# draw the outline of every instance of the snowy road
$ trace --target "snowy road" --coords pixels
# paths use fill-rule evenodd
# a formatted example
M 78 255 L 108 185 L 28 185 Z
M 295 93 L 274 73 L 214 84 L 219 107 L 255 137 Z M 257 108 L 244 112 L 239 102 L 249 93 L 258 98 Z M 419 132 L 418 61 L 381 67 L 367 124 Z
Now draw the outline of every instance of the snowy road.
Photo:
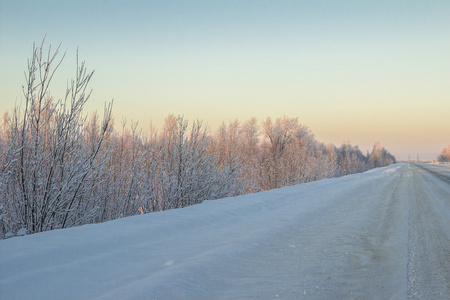
M 298 299 L 450 299 L 450 166 L 402 163 L 364 173 L 284 188 L 256 194 L 206 202 L 187 208 L 122 219 L 106 223 L 44 233 L 0 241 L 0 299 Z

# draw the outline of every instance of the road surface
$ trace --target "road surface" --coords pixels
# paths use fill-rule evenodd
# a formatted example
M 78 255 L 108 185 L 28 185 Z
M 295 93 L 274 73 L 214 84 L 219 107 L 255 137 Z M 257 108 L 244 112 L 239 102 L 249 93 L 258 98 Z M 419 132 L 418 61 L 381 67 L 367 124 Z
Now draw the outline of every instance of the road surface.
M 106 223 L 37 234 L 0 241 L 0 299 L 279 299 L 450 299 L 450 166 L 404 163 L 395 165 L 358 174 L 227 199 L 209 201 L 187 208 L 122 219 Z

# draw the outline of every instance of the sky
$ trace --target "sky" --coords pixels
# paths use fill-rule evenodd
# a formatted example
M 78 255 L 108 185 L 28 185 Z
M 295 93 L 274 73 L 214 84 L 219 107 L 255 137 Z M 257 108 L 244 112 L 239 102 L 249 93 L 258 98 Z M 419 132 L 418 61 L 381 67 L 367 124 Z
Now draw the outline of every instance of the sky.
M 33 41 L 39 44 L 46 35 L 45 44 L 55 48 L 61 43 L 61 54 L 67 53 L 50 90 L 54 98 L 62 98 L 68 80 L 74 77 L 77 51 L 89 70 L 96 70 L 90 86 L 94 91 L 86 108 L 86 112 L 103 111 L 104 103 L 114 99 L 113 113 L 117 126 L 124 120 L 137 122 L 145 130 L 151 125 L 160 129 L 168 114 L 181 115 L 191 121 L 201 119 L 214 131 L 221 123 L 237 119 L 243 123 L 252 117 L 262 121 L 267 117 L 298 117 L 300 123 L 309 127 L 320 141 L 339 145 L 346 140 L 366 152 L 378 141 L 399 159 L 417 158 L 433 160 L 450 140 L 450 0 L 336 1 L 332 0 L 316 1 L 132 1 L 69 1 L 51 0 L 29 1 L 0 0 L 0 113 L 10 111 L 23 100 L 24 72 L 32 52 Z

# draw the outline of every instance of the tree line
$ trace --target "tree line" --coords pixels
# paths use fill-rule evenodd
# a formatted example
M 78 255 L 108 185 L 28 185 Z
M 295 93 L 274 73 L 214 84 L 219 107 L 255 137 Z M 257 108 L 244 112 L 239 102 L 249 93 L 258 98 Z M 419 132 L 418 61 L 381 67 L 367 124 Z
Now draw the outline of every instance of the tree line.
M 123 121 L 120 125 L 115 124 L 112 114 L 112 102 L 106 104 L 102 118 L 96 113 L 89 116 L 82 110 L 92 94 L 88 87 L 93 75 L 78 58 L 75 78 L 68 83 L 64 97 L 56 101 L 49 93 L 50 84 L 64 57 L 58 59 L 59 49 L 44 51 L 44 42 L 39 46 L 33 45 L 33 53 L 25 73 L 26 82 L 23 88 L 24 102 L 22 106 L 16 105 L 11 113 L 5 113 L 0 128 L 0 237 L 5 238 L 24 233 L 31 233 L 101 222 L 133 215 L 184 207 L 210 199 L 217 199 L 350 174 L 395 163 L 395 157 L 377 142 L 371 153 L 363 154 L 358 147 L 346 143 L 339 147 L 319 142 L 309 128 L 300 124 L 297 118 L 284 117 L 273 120 L 269 117 L 260 123 L 254 118 L 242 123 L 236 120 L 222 125 L 212 133 L 200 120 L 190 123 L 181 116 L 168 115 L 162 128 L 144 133 L 136 123 Z

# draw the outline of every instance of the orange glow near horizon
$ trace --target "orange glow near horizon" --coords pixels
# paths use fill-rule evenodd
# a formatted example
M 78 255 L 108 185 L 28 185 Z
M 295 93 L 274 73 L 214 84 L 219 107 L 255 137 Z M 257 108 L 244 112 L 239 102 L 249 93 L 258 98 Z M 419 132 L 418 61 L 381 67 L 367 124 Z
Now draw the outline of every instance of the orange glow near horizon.
M 4 2 L 0 12 L 0 112 L 10 111 L 23 97 L 21 87 L 24 82 L 23 75 L 33 42 L 39 43 L 46 32 L 46 44 L 62 45 L 62 51 L 67 51 L 65 61 L 55 76 L 52 94 L 57 98 L 63 97 L 67 79 L 73 78 L 75 70 L 75 54 L 78 46 L 81 60 L 85 60 L 88 69 L 96 69 L 91 85 L 93 93 L 85 111 L 102 113 L 104 102 L 115 98 L 113 113 L 118 124 L 123 119 L 138 121 L 143 129 L 148 130 L 151 121 L 156 128 L 160 128 L 168 114 L 183 115 L 189 120 L 203 120 L 213 131 L 223 122 L 237 119 L 242 122 L 254 117 L 260 122 L 267 117 L 298 117 L 300 123 L 309 127 L 321 141 L 338 145 L 343 141 L 348 141 L 364 150 L 370 149 L 375 141 L 382 143 L 391 153 L 405 156 L 419 152 L 431 158 L 450 142 L 450 27 L 450 2 L 423 3 L 417 2 L 374 2 L 328 1 L 319 3 L 312 1 L 204 2 L 174 2 L 158 1 L 116 4 L 100 1 L 91 2 L 88 8 L 68 2 L 57 6 L 45 1 L 38 3 Z M 34 16 L 49 14 L 53 17 L 35 23 Z M 83 16 L 83 22 L 78 22 L 78 16 Z

